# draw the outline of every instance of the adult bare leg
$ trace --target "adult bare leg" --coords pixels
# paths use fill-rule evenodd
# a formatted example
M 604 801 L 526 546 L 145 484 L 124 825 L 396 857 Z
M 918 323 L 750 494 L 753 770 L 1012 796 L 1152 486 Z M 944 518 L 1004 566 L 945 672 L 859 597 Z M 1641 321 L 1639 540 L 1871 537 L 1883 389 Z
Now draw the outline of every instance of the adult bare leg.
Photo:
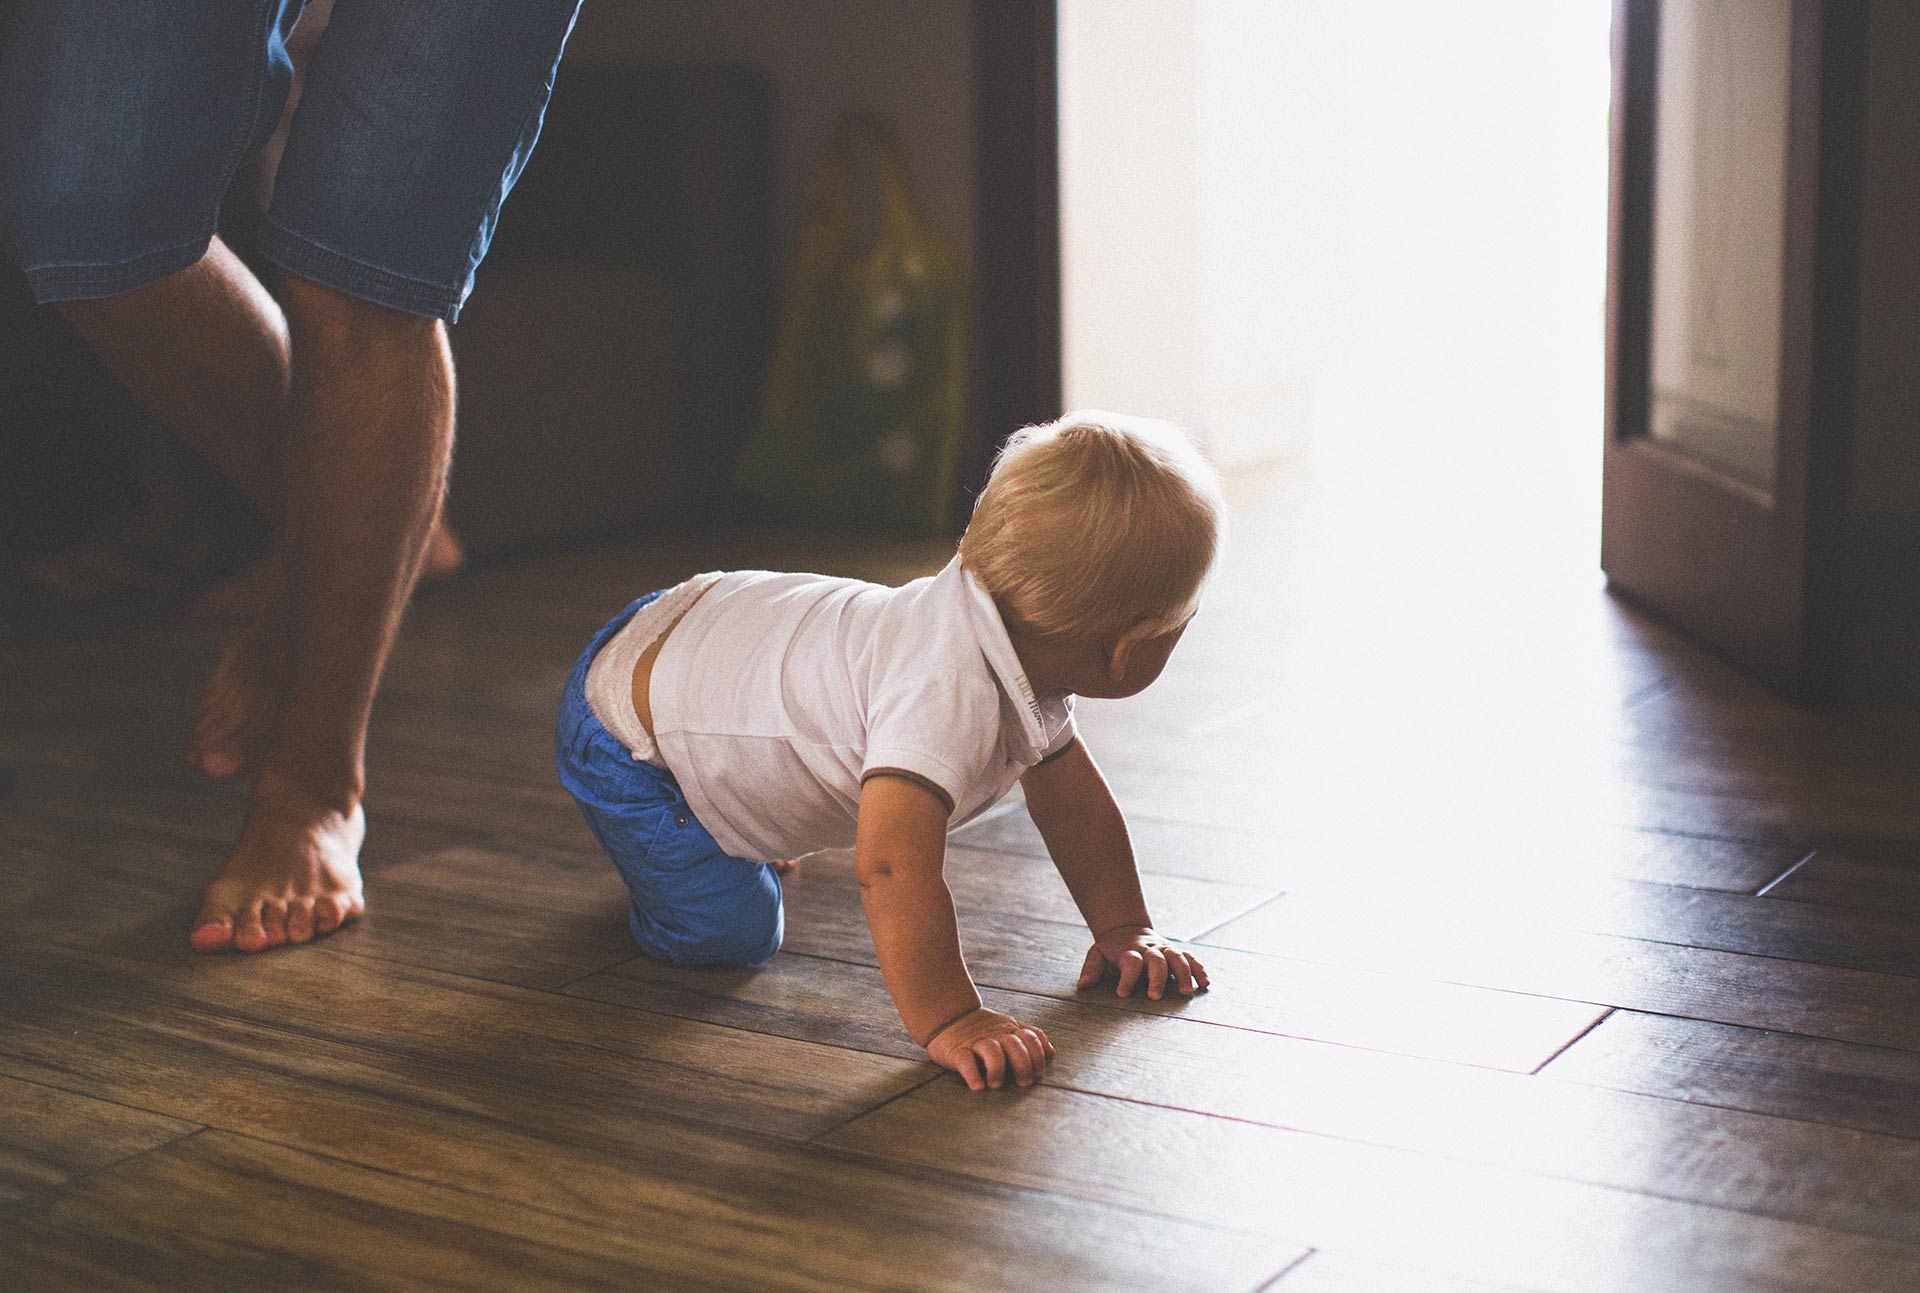
M 284 473 L 282 459 L 291 385 L 290 336 L 283 310 L 234 252 L 217 237 L 199 262 L 152 284 L 115 297 L 62 303 L 57 308 L 132 395 L 179 437 L 235 482 L 271 518 L 278 518 Z M 285 673 L 286 616 L 274 612 L 279 590 L 269 583 L 256 610 L 228 640 L 199 704 L 188 758 L 206 775 L 229 780 L 248 772 L 264 745 Z
M 241 487 L 278 527 L 291 374 L 289 325 L 281 306 L 230 248 L 216 237 L 199 263 L 153 284 L 112 298 L 62 303 L 57 308 L 132 395 L 185 442 Z M 267 742 L 285 673 L 286 613 L 281 603 L 282 563 L 277 547 L 209 595 L 202 610 L 233 628 L 198 706 L 188 758 L 206 775 L 224 781 L 253 772 Z M 431 580 L 456 574 L 465 564 L 464 548 L 436 515 L 425 573 Z
M 101 358 L 115 378 L 177 436 L 240 486 L 271 517 L 277 516 L 282 474 L 279 457 L 290 383 L 288 324 L 278 304 L 233 251 L 217 237 L 199 262 L 152 284 L 114 297 L 60 303 L 56 308 Z
M 294 276 L 282 291 L 292 342 L 293 374 L 284 517 L 288 675 L 271 743 L 261 764 L 241 838 L 206 894 L 190 940 L 197 951 L 256 951 L 328 932 L 364 910 L 358 854 L 364 836 L 365 740 L 374 692 L 419 568 L 442 495 L 452 446 L 453 373 L 443 324 L 366 302 Z

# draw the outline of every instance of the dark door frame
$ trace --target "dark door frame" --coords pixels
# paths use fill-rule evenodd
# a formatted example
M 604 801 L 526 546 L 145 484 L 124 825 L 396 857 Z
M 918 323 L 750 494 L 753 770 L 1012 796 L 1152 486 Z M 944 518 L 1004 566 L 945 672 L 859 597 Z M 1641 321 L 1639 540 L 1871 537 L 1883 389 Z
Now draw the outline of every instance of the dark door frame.
M 1614 592 L 1672 622 L 1791 698 L 1811 701 L 1829 698 L 1838 686 L 1833 599 L 1843 577 L 1837 558 L 1845 517 L 1856 323 L 1867 0 L 1792 0 L 1777 472 L 1771 492 L 1742 483 L 1650 439 L 1648 429 L 1653 152 L 1659 0 L 1615 0 L 1602 564 Z
M 1058 17 L 1056 0 L 974 0 L 972 11 L 977 193 L 969 437 L 958 478 L 967 496 L 956 514 L 964 523 L 996 445 L 1019 426 L 1054 419 L 1063 411 L 1059 195 Z

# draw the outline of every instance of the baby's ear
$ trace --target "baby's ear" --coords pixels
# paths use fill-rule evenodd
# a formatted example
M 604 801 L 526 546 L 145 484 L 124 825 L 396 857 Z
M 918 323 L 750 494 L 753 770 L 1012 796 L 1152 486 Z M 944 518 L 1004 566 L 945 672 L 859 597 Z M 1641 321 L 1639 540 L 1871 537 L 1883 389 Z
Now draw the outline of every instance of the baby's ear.
M 1140 621 L 1124 631 L 1110 643 L 1108 650 L 1108 669 L 1111 680 L 1117 684 L 1125 682 L 1127 673 L 1127 663 L 1133 649 L 1139 642 L 1154 636 L 1157 630 L 1157 622 L 1149 619 Z

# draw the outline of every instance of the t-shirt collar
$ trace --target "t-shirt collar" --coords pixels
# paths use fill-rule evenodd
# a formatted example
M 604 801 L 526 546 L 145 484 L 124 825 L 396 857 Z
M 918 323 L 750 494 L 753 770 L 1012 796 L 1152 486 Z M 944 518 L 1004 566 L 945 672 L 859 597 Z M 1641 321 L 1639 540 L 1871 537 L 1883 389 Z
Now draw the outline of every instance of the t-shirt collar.
M 1066 725 L 1070 712 L 1064 697 L 1039 696 L 1026 676 L 999 611 L 992 598 L 955 556 L 937 578 L 957 585 L 967 608 L 967 614 L 984 656 L 1020 721 L 1029 756 L 1036 758 L 1045 752 Z

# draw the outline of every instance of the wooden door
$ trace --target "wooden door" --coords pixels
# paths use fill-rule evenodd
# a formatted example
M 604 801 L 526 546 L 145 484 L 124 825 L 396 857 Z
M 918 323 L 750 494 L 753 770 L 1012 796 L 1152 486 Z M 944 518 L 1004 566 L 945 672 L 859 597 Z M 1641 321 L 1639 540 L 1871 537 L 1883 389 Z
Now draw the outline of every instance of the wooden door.
M 1602 565 L 1614 592 L 1651 610 L 1790 697 L 1818 700 L 1836 685 L 1827 596 L 1843 517 L 1857 279 L 1861 128 L 1866 41 L 1866 0 L 1615 0 Z

